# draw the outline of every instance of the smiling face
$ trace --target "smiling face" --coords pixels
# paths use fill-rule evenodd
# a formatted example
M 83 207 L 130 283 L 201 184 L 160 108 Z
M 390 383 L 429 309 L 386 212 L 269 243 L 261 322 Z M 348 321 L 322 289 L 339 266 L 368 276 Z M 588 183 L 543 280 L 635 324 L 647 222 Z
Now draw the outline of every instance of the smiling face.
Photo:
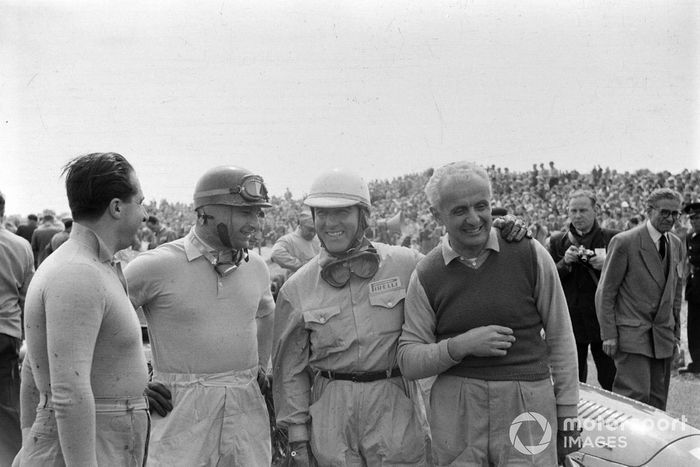
M 356 205 L 347 207 L 335 208 L 315 208 L 315 224 L 317 234 L 328 252 L 335 254 L 343 253 L 349 249 L 355 239 L 359 224 L 359 209 Z
M 250 247 L 250 243 L 259 227 L 259 220 L 263 215 L 260 207 L 254 206 L 209 205 L 204 207 L 206 214 L 212 217 L 208 219 L 206 224 L 202 226 L 204 240 L 209 244 L 219 250 L 230 248 L 237 250 Z M 226 245 L 226 240 L 230 245 Z
M 447 180 L 440 190 L 440 201 L 439 206 L 431 208 L 431 212 L 440 223 L 445 226 L 449 235 L 450 245 L 461 256 L 472 258 L 477 256 L 484 248 L 489 237 L 492 223 L 489 182 L 478 177 L 474 177 L 467 183 L 458 181 L 457 179 Z

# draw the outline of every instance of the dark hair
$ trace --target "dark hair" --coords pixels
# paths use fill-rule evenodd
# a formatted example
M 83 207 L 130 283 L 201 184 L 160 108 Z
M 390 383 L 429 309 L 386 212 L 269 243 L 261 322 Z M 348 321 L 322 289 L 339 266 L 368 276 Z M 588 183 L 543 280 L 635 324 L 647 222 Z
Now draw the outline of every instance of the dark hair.
M 5 206 L 5 200 L 4 196 L 2 192 L 0 192 L 0 217 L 4 216 Z
M 77 157 L 64 166 L 62 173 L 66 178 L 66 191 L 73 219 L 77 221 L 84 220 L 94 220 L 98 218 L 104 213 L 112 199 L 117 198 L 126 201 L 137 193 L 135 187 L 131 185 L 130 175 L 134 170 L 130 163 L 120 154 L 110 152 L 108 153 L 93 153 Z
M 155 216 L 151 215 L 149 216 L 148 217 L 147 222 L 150 223 L 154 224 L 158 224 L 159 222 L 158 218 Z
M 38 221 L 38 217 L 37 216 L 33 214 L 30 214 L 27 216 L 28 220 Z

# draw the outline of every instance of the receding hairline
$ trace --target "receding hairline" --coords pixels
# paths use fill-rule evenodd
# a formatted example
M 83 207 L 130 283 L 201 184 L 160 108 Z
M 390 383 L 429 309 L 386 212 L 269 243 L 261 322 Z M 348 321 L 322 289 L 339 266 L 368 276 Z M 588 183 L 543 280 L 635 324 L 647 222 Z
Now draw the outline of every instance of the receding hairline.
M 470 161 L 457 161 L 442 166 L 435 170 L 427 183 L 424 191 L 431 206 L 436 208 L 442 202 L 445 186 L 454 181 L 469 183 L 475 180 L 480 180 L 484 182 L 488 191 L 489 197 L 492 197 L 492 188 L 490 178 L 486 169 L 479 165 Z

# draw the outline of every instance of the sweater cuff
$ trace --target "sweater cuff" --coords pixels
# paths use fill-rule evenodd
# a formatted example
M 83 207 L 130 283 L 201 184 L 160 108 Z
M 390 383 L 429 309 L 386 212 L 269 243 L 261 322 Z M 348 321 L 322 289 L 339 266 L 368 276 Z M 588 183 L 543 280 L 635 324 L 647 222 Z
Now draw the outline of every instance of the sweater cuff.
M 448 368 L 453 366 L 461 362 L 461 360 L 455 360 L 450 354 L 448 348 L 448 343 L 450 339 L 444 339 L 438 343 L 439 354 L 440 364 L 445 366 Z
M 308 430 L 306 424 L 296 424 L 288 426 L 288 438 L 289 442 L 305 441 L 309 441 Z
M 574 418 L 578 416 L 578 405 L 557 405 L 557 417 L 560 418 L 564 417 L 569 418 Z

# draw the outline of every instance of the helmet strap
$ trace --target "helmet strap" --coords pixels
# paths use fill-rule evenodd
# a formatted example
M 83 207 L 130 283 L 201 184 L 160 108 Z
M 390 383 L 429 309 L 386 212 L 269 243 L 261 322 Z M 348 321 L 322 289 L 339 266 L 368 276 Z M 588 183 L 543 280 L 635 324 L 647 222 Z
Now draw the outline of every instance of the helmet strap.
M 216 226 L 216 234 L 219 242 L 223 247 L 215 248 L 206 243 L 196 230 L 203 228 L 207 229 L 200 234 L 212 235 L 211 227 L 206 228 L 209 219 L 215 219 L 215 216 L 208 215 L 202 207 L 197 210 L 198 225 L 193 229 L 195 243 L 206 258 L 214 267 L 217 273 L 222 277 L 229 274 L 238 268 L 239 264 L 244 261 L 248 263 L 249 257 L 247 248 L 234 249 L 231 243 L 229 232 L 232 221 L 232 213 L 229 212 L 227 223 L 219 222 Z
M 248 249 L 218 251 L 210 246 L 197 234 L 195 229 L 192 229 L 192 243 L 214 268 L 215 272 L 221 277 L 227 276 L 238 268 L 241 262 L 249 260 Z
M 232 245 L 230 241 L 228 226 L 227 226 L 222 223 L 218 223 L 216 227 L 219 239 L 223 245 L 227 248 L 232 248 Z

